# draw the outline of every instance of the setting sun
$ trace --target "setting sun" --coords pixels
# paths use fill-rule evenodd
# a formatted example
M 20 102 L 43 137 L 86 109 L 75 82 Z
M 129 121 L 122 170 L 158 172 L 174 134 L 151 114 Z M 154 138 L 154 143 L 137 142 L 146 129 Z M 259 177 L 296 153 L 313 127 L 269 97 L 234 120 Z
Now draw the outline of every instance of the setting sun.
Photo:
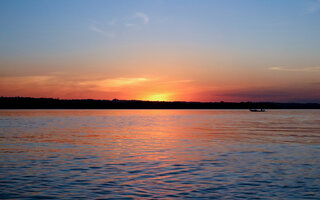
M 148 96 L 144 99 L 146 100 L 151 101 L 170 101 L 169 94 L 155 94 L 153 95 Z

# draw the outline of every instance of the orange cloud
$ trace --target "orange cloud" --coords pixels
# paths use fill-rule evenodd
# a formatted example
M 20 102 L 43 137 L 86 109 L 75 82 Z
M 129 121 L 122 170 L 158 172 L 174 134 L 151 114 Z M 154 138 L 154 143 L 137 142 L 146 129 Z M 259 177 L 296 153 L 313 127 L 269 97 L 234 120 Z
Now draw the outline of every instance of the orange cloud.
M 191 86 L 192 80 L 171 80 L 160 78 L 136 77 L 126 77 L 112 78 L 90 77 L 75 77 L 59 74 L 61 75 L 43 76 L 31 76 L 9 77 L 2 77 L 0 80 L 0 88 L 2 96 L 21 96 L 44 97 L 67 98 L 83 98 L 106 99 L 114 99 L 112 98 L 127 99 L 151 100 L 158 101 L 167 101 L 178 100 L 177 98 L 187 91 L 189 92 L 195 89 Z

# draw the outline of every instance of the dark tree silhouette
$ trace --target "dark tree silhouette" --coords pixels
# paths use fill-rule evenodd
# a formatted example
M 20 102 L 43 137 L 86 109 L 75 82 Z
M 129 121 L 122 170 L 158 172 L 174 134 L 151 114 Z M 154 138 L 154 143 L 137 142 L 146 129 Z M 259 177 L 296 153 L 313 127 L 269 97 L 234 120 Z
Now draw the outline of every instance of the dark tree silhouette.
M 320 109 L 320 104 L 316 103 L 287 103 L 265 102 L 241 102 L 237 103 L 233 102 L 193 102 L 175 101 L 171 102 L 157 101 L 124 100 L 112 99 L 114 100 L 104 100 L 82 99 L 73 99 L 67 100 L 63 99 L 45 98 L 17 97 L 0 97 L 0 109 L 250 109 L 254 108 L 259 109 L 261 108 L 266 109 Z

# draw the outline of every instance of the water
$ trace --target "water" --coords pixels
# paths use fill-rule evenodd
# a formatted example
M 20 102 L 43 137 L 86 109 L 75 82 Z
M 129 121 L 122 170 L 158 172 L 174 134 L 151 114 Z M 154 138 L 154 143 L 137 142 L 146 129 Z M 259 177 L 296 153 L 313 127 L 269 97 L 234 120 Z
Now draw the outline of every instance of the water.
M 0 198 L 5 199 L 144 199 L 160 199 L 207 199 L 211 198 L 224 199 L 320 199 L 320 110 L 271 110 L 265 113 L 252 113 L 246 110 L 1 110 L 0 115 Z

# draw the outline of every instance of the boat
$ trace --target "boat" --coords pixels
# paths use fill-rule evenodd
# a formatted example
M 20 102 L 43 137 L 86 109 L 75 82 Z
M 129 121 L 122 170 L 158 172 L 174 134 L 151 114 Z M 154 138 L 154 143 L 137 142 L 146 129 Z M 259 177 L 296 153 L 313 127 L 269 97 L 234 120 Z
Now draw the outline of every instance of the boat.
M 248 109 L 252 112 L 266 112 L 266 110 L 264 109 Z

